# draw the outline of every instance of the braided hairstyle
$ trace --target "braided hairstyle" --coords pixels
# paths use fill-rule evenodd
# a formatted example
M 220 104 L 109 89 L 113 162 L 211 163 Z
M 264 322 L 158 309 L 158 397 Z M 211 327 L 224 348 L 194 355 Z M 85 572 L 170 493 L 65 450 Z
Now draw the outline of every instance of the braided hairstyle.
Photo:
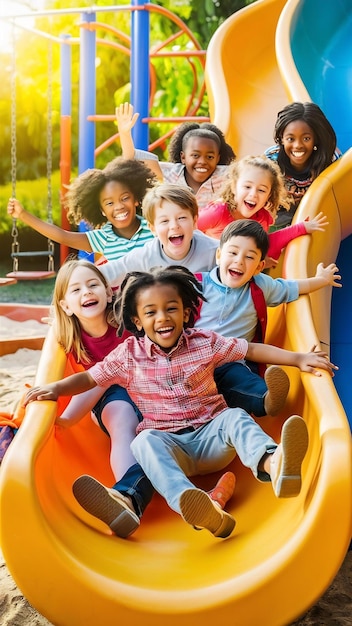
M 121 336 L 124 330 L 130 331 L 136 336 L 144 336 L 144 330 L 138 331 L 132 319 L 137 316 L 137 297 L 139 292 L 155 285 L 173 285 L 176 289 L 183 303 L 184 308 L 190 308 L 190 314 L 189 321 L 185 324 L 185 328 L 193 326 L 198 313 L 198 308 L 201 300 L 206 300 L 202 293 L 202 286 L 192 272 L 182 266 L 175 265 L 164 268 L 157 267 L 148 272 L 143 272 L 135 271 L 127 274 L 121 285 L 119 295 L 114 304 L 114 309 L 116 321 L 119 329 L 118 333 Z
M 227 165 L 236 158 L 236 156 L 231 146 L 226 142 L 224 134 L 222 132 L 216 125 L 206 122 L 200 124 L 195 122 L 191 123 L 186 122 L 180 125 L 174 134 L 169 145 L 169 161 L 176 163 L 181 163 L 181 152 L 184 152 L 189 139 L 194 136 L 213 140 L 218 147 L 220 156 L 218 165 Z

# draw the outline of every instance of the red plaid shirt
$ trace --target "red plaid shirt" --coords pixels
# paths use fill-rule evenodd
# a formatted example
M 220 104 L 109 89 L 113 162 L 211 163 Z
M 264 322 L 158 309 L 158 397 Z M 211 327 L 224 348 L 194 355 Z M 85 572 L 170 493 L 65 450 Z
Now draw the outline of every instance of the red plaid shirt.
M 147 428 L 166 430 L 174 432 L 188 426 L 199 427 L 212 419 L 227 407 L 222 395 L 219 395 L 214 380 L 214 369 L 225 363 L 242 359 L 246 356 L 248 345 L 246 339 L 226 338 L 211 331 L 188 329 L 183 332 L 177 344 L 170 352 L 166 353 L 146 336 L 141 338 L 129 337 L 109 354 L 103 361 L 90 368 L 89 372 L 98 386 L 107 387 L 115 383 L 127 388 L 130 396 L 140 410 L 144 419 L 137 428 L 137 432 Z

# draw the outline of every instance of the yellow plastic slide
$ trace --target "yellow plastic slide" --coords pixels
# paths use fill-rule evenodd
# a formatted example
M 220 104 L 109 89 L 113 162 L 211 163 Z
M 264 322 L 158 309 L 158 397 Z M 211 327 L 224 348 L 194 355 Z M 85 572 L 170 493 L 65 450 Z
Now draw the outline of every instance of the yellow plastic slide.
M 206 76 L 210 110 L 212 122 L 222 129 L 229 143 L 233 147 L 238 158 L 251 154 L 261 154 L 274 143 L 273 135 L 277 112 L 290 102 L 279 69 L 276 55 L 275 40 L 277 26 L 282 10 L 286 4 L 286 0 L 257 0 L 255 3 L 235 13 L 222 24 L 210 41 L 207 52 Z
M 310 444 L 303 470 L 303 488 L 299 498 L 277 501 L 270 486 L 259 483 L 237 460 L 232 464 L 237 477 L 236 492 L 228 507 L 238 521 L 233 535 L 226 540 L 216 539 L 205 531 L 195 532 L 156 495 L 146 512 L 139 530 L 128 540 L 117 539 L 102 523 L 83 511 L 73 498 L 71 484 L 81 473 L 90 473 L 106 484 L 113 483 L 108 461 L 109 448 L 107 439 L 87 416 L 81 423 L 65 431 L 53 426 L 57 408 L 55 402 L 35 402 L 29 406 L 23 423 L 5 457 L 0 474 L 0 494 L 1 546 L 10 572 L 27 599 L 56 626 L 111 626 L 117 623 L 194 626 L 195 622 L 256 626 L 260 623 L 281 626 L 288 624 L 316 601 L 333 579 L 345 556 L 351 532 L 351 483 L 352 471 L 350 430 L 332 381 L 325 372 L 320 378 L 288 368 L 291 387 L 285 414 L 277 418 L 262 418 L 261 425 L 277 438 L 284 418 L 293 413 L 302 414 L 309 428 Z M 348 212 L 352 154 L 351 150 L 313 184 L 300 207 L 301 218 L 323 210 L 337 226 L 333 238 L 330 231 L 291 242 L 285 260 L 286 275 L 303 277 L 312 274 L 318 261 L 334 261 L 342 234 L 352 230 L 352 217 Z M 323 298 L 300 297 L 299 301 L 271 311 L 268 340 L 294 350 L 307 351 L 314 344 L 326 344 L 325 327 L 316 332 L 321 312 L 328 309 L 330 294 L 328 288 Z M 72 367 L 50 333 L 45 343 L 36 381 L 45 384 L 71 372 Z M 209 476 L 198 483 L 208 489 L 218 476 Z
M 299 497 L 280 501 L 274 497 L 270 484 L 259 483 L 236 459 L 232 467 L 237 476 L 236 493 L 227 507 L 238 521 L 233 535 L 226 540 L 216 539 L 205 531 L 197 532 L 188 525 L 156 495 L 143 517 L 140 529 L 128 540 L 117 539 L 104 525 L 80 508 L 72 494 L 71 485 L 77 476 L 87 472 L 107 484 L 114 483 L 109 464 L 109 441 L 87 416 L 82 422 L 65 431 L 54 426 L 57 407 L 54 402 L 35 402 L 28 407 L 24 421 L 5 457 L 0 474 L 0 512 L 1 548 L 12 576 L 31 604 L 57 626 L 113 626 L 124 623 L 134 626 L 193 626 L 197 623 L 242 626 L 283 626 L 289 624 L 315 602 L 330 584 L 344 559 L 351 535 L 352 505 L 352 459 L 350 429 L 331 378 L 324 371 L 321 378 L 287 367 L 291 385 L 286 411 L 278 418 L 263 418 L 259 423 L 278 440 L 283 420 L 292 413 L 300 413 L 308 424 L 310 445 L 303 467 L 303 488 Z M 352 232 L 352 214 L 348 195 L 351 188 L 352 150 L 317 179 L 302 201 L 297 218 L 312 217 L 322 209 L 336 228 L 291 242 L 285 255 L 284 274 L 301 278 L 314 274 L 317 262 L 334 262 L 342 238 Z M 331 292 L 327 289 L 318 295 L 301 297 L 298 301 L 270 311 L 267 341 L 293 350 L 308 351 L 314 345 L 329 347 L 329 315 Z M 45 342 L 36 382 L 40 384 L 55 380 L 72 372 L 72 366 L 50 333 Z M 256 32 L 256 22 L 246 24 L 246 37 L 267 40 L 264 21 Z M 277 21 L 278 6 L 285 3 L 258 0 L 259 4 Z M 195 481 L 208 490 L 218 478 L 215 474 Z M 222 27 L 223 37 L 231 39 L 231 33 Z M 233 61 L 231 57 L 223 62 L 230 70 Z M 273 104 L 274 116 L 279 106 Z

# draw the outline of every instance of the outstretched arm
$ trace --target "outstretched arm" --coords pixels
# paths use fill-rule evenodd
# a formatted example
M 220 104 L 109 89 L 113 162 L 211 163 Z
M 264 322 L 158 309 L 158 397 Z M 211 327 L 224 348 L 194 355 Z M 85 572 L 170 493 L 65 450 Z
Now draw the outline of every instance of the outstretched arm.
M 13 219 L 20 219 L 29 226 L 44 236 L 60 244 L 62 244 L 72 248 L 91 252 L 92 250 L 87 237 L 85 233 L 67 231 L 53 224 L 44 221 L 25 210 L 18 200 L 14 198 L 10 198 L 7 207 L 7 212 Z
M 69 427 L 79 422 L 86 414 L 90 412 L 95 405 L 105 392 L 107 390 L 97 385 L 96 387 L 72 397 L 68 405 L 60 416 L 56 420 L 56 424 L 65 427 Z
M 330 362 L 326 353 L 321 351 L 316 351 L 314 347 L 310 353 L 298 353 L 279 348 L 271 345 L 256 343 L 249 343 L 246 358 L 261 363 L 267 363 L 281 365 L 293 366 L 297 367 L 302 371 L 310 372 L 317 376 L 322 376 L 318 369 L 322 369 L 329 372 L 332 377 L 334 371 L 339 368 Z
M 120 143 L 123 157 L 126 159 L 132 159 L 136 158 L 145 162 L 145 163 L 153 172 L 159 180 L 163 181 L 163 176 L 157 156 L 145 151 L 136 150 L 134 144 L 131 132 L 139 116 L 139 113 L 134 113 L 134 107 L 129 103 L 124 103 L 115 108 L 115 112 L 120 138 Z
M 338 274 L 339 270 L 335 263 L 331 263 L 329 266 L 324 267 L 323 263 L 319 263 L 317 267 L 316 273 L 315 277 L 304 279 L 300 279 L 297 281 L 300 295 L 305 294 L 312 292 L 329 285 L 336 287 L 342 287 L 342 284 L 336 281 L 341 280 L 341 276 L 342 275 Z
M 44 400 L 51 400 L 56 401 L 59 396 L 71 396 L 79 394 L 97 386 L 88 371 L 75 374 L 53 383 L 46 385 L 31 388 L 25 395 L 24 406 L 25 406 L 30 402 L 37 400 L 41 401 Z

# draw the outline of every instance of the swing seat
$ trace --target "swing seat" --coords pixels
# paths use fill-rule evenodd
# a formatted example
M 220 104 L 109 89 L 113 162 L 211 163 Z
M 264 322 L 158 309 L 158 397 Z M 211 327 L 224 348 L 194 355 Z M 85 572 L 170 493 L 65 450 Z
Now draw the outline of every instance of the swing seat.
M 14 277 L 9 275 L 5 277 L 0 277 L 0 286 L 6 286 L 17 283 L 17 279 Z
M 56 276 L 56 271 L 51 271 L 45 270 L 43 271 L 17 271 L 6 274 L 6 279 L 1 279 L 4 280 L 9 279 L 7 280 L 14 282 L 21 281 L 40 280 L 52 278 Z

